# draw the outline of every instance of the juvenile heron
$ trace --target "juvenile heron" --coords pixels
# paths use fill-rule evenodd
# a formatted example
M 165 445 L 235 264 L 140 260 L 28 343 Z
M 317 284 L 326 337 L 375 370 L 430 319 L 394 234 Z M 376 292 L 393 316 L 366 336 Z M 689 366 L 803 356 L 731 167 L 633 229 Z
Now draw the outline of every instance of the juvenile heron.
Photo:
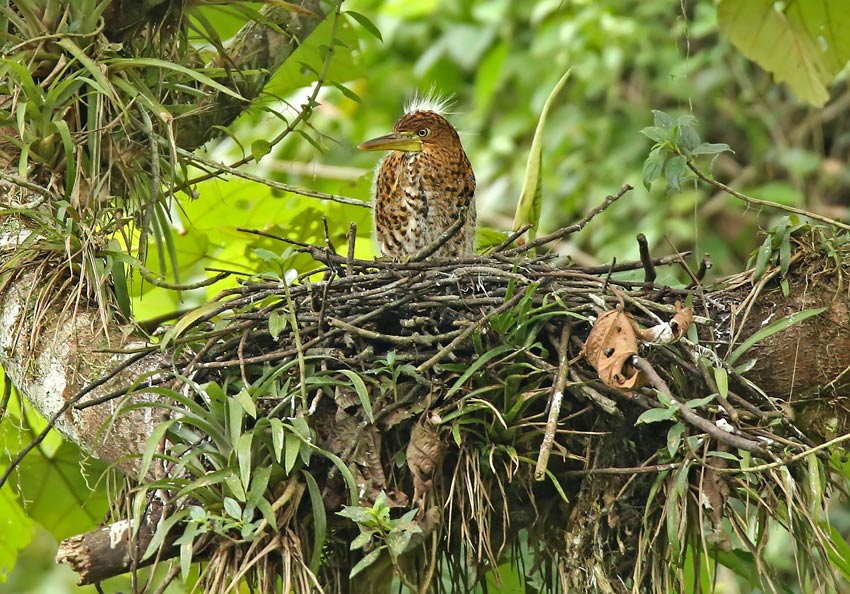
M 413 254 L 432 243 L 457 220 L 462 210 L 466 208 L 464 226 L 433 255 L 440 257 L 452 257 L 473 254 L 476 218 L 474 195 L 476 185 L 474 173 L 456 131 L 443 115 L 446 102 L 429 97 L 415 100 L 406 106 L 405 113 L 395 124 L 392 133 L 364 142 L 357 147 L 362 150 L 391 150 L 377 169 L 375 184 L 374 227 L 382 256 L 398 260 Z

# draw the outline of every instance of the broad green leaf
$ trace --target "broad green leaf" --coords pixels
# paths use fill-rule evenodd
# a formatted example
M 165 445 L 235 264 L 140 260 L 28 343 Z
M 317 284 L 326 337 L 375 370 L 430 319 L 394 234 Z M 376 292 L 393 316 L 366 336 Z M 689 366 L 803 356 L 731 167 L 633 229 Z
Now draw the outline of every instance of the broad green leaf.
M 716 394 L 712 394 L 702 398 L 688 400 L 685 404 L 688 408 L 693 409 L 697 409 L 702 407 L 714 401 Z
M 143 453 L 140 465 L 138 477 L 140 482 L 144 484 L 149 468 L 154 456 L 158 451 L 162 440 L 165 434 L 172 425 L 177 422 L 177 419 L 171 418 L 160 423 L 155 427 L 146 441 L 145 451 Z
M 0 489 L 0 524 L 3 528 L 0 532 L 0 583 L 5 581 L 15 564 L 19 550 L 23 549 L 33 537 L 35 524 L 21 508 L 8 483 Z
M 274 417 L 269 419 L 271 429 L 273 449 L 276 461 L 280 464 L 283 451 L 285 437 L 286 435 L 283 423 L 279 418 Z
M 257 506 L 264 497 L 268 486 L 271 474 L 271 466 L 267 465 L 262 465 L 253 469 L 250 487 L 247 494 L 248 504 Z
M 529 232 L 529 238 L 533 239 L 539 223 L 542 198 L 541 182 L 542 164 L 542 150 L 543 134 L 548 113 L 558 94 L 565 85 L 571 73 L 570 67 L 556 84 L 545 101 L 542 111 L 535 130 L 524 176 L 524 180 L 513 223 L 513 230 L 517 230 L 524 225 L 529 223 L 533 225 Z
M 829 98 L 827 87 L 850 60 L 850 5 L 846 0 L 812 0 L 778 3 L 773 0 L 721 0 L 717 10 L 720 30 L 743 54 L 774 75 L 777 82 L 786 82 L 797 96 L 815 106 L 823 106 Z
M 770 236 L 767 236 L 758 251 L 754 268 L 752 275 L 753 281 L 759 280 L 766 270 L 767 264 L 772 253 L 772 240 Z
M 229 516 L 235 519 L 241 519 L 242 514 L 242 510 L 240 504 L 234 499 L 230 497 L 225 497 L 223 500 L 223 504 L 224 510 Z

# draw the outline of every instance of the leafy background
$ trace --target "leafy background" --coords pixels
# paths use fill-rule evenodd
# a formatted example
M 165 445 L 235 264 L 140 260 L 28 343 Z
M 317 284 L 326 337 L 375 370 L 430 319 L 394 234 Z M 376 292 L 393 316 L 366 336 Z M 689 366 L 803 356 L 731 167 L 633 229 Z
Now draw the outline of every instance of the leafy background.
M 803 47 L 803 70 L 775 74 L 789 84 L 777 86 L 773 76 L 748 60 L 748 56 L 777 71 L 776 52 L 763 41 L 771 34 L 793 35 L 806 31 L 808 17 L 834 2 L 797 3 L 785 22 L 763 19 L 773 2 L 749 1 L 594 0 L 519 2 L 508 0 L 346 0 L 344 10 L 354 12 L 338 23 L 336 51 L 310 123 L 273 148 L 266 141 L 287 125 L 275 113 L 292 118 L 291 108 L 305 101 L 333 31 L 330 21 L 321 26 L 274 77 L 261 101 L 204 150 L 209 158 L 228 162 L 250 154 L 264 157 L 242 168 L 261 177 L 366 201 L 377 156 L 356 151 L 357 142 L 388 131 L 412 93 L 434 90 L 454 96 L 453 119 L 477 173 L 479 223 L 502 231 L 510 228 L 534 128 L 548 93 L 569 66 L 572 76 L 549 115 L 543 147 L 543 232 L 572 222 L 626 182 L 636 189 L 559 249 L 584 264 L 636 258 L 635 234 L 645 233 L 655 255 L 682 248 L 712 255 L 712 278 L 742 269 L 761 240 L 758 232 L 775 224 L 782 213 L 753 209 L 692 183 L 669 195 L 661 183 L 648 190 L 641 184 L 643 162 L 652 143 L 638 132 L 652 123 L 652 109 L 696 116 L 706 141 L 727 143 L 735 150 L 710 163 L 714 174 L 747 194 L 837 217 L 847 217 L 850 92 L 846 82 L 847 38 L 835 36 L 836 59 Z M 311 242 L 321 241 L 325 216 L 332 239 L 342 245 L 351 220 L 357 223 L 359 256 L 371 256 L 369 211 L 361 207 L 304 197 L 240 179 L 200 181 L 195 198 L 184 196 L 171 208 L 176 271 L 152 243 L 148 266 L 182 282 L 203 277 L 207 268 L 280 273 L 282 268 L 306 266 L 306 260 L 281 251 L 281 245 L 239 232 L 240 227 L 259 228 Z M 95 526 L 106 510 L 106 486 L 98 482 L 100 468 L 56 436 L 42 445 L 0 495 L 0 574 L 7 575 L 21 547 L 27 546 L 0 592 L 95 591 L 74 587 L 70 569 L 53 567 L 54 541 Z M 135 314 L 141 320 L 199 305 L 234 280 L 228 279 L 202 290 L 175 294 L 133 278 Z M 0 431 L 6 459 L 18 451 L 43 421 L 14 399 Z M 225 39 L 239 28 L 240 16 L 224 7 L 204 7 L 203 12 Z M 793 574 L 793 561 L 784 551 L 788 536 L 776 535 L 770 557 Z M 850 533 L 850 519 L 844 505 L 836 505 L 833 521 L 845 537 Z M 836 30 L 850 31 L 850 7 L 830 11 Z M 723 579 L 723 592 L 750 592 L 745 580 Z M 121 577 L 106 584 L 110 592 L 129 588 L 129 581 Z M 823 110 L 803 101 L 825 102 L 827 91 L 832 98 Z M 836 73 L 839 80 L 828 88 L 824 85 Z

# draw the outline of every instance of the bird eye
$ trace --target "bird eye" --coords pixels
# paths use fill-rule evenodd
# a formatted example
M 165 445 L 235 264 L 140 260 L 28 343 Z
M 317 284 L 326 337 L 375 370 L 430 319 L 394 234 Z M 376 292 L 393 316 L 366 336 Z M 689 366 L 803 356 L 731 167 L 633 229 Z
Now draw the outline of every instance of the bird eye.
M 427 128 L 423 128 L 423 129 L 418 130 L 417 134 L 421 137 L 426 137 L 430 132 L 431 131 Z

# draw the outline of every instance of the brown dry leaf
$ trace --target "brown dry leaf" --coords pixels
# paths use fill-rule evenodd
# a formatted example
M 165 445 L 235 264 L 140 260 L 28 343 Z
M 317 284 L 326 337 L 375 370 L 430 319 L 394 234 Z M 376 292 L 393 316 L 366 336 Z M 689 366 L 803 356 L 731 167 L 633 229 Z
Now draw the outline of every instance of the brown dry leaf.
M 446 446 L 438 431 L 426 422 L 418 422 L 413 426 L 409 443 L 406 452 L 407 463 L 414 480 L 414 495 L 411 504 L 418 505 L 423 511 L 425 506 L 425 497 L 433 486 L 431 478 L 435 469 L 441 464 L 445 454 Z
M 676 312 L 670 323 L 672 329 L 677 340 L 686 334 L 690 326 L 693 322 L 693 311 L 691 307 L 682 307 L 681 302 L 677 300 L 675 303 Z
M 649 328 L 637 330 L 637 335 L 642 341 L 653 344 L 667 344 L 675 342 L 681 338 L 687 331 L 693 321 L 693 312 L 691 307 L 682 308 L 680 300 L 675 302 L 676 312 L 670 322 L 663 322 Z
M 637 353 L 637 329 L 633 317 L 618 308 L 601 314 L 597 319 L 585 343 L 583 350 L 586 359 L 594 367 L 603 383 L 609 386 L 628 391 L 645 385 L 645 380 L 640 372 L 627 364 L 628 360 Z

